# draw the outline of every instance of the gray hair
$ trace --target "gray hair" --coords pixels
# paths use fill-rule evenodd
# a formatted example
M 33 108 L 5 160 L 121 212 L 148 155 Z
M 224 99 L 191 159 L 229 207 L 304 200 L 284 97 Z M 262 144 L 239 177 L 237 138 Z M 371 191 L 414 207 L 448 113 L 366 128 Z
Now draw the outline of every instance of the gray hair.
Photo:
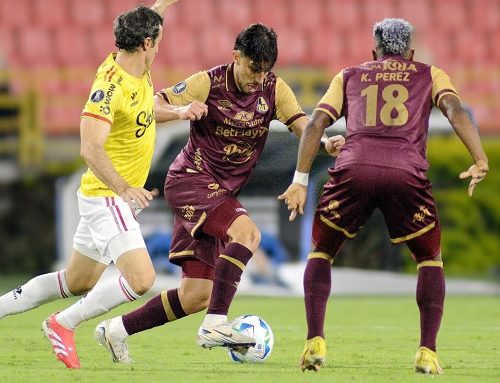
M 382 54 L 402 55 L 404 53 L 410 48 L 410 42 L 414 29 L 410 23 L 403 19 L 389 18 L 385 18 L 385 19 L 374 24 L 373 30 L 373 34 L 376 44 L 376 49 L 380 49 Z

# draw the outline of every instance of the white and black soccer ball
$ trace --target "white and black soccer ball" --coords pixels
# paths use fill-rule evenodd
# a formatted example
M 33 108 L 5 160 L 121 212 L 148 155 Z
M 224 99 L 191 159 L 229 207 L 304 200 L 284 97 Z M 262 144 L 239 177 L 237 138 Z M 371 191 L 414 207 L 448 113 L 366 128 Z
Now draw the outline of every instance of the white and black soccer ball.
M 255 339 L 256 343 L 255 347 L 245 348 L 229 349 L 228 352 L 233 361 L 243 363 L 262 363 L 271 355 L 274 342 L 274 337 L 270 326 L 261 318 L 255 315 L 244 315 L 235 319 L 232 323 L 233 327 L 239 332 L 245 335 L 251 336 Z

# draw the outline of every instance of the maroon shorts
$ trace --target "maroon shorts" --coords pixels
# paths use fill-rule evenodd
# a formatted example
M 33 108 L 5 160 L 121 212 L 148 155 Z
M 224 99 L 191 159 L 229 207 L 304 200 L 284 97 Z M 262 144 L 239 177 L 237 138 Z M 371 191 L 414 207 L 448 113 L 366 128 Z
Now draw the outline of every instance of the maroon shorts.
M 215 262 L 227 241 L 227 231 L 236 218 L 242 215 L 247 215 L 247 212 L 233 194 L 220 186 L 214 178 L 208 175 L 199 173 L 188 173 L 184 176 L 168 177 L 165 183 L 165 198 L 174 212 L 174 223 L 172 241 L 170 249 L 170 262 L 181 265 L 183 259 L 196 259 L 214 268 Z
M 413 173 L 405 170 L 367 165 L 353 165 L 330 170 L 330 179 L 325 186 L 315 214 L 313 228 L 313 242 L 316 247 L 334 257 L 346 238 L 353 238 L 372 213 L 375 208 L 379 208 L 382 212 L 390 235 L 391 241 L 395 244 L 410 241 L 426 233 L 433 232 L 432 239 L 428 245 L 420 244 L 427 254 L 437 255 L 439 248 L 440 229 L 434 200 L 431 191 L 431 184 L 423 173 Z

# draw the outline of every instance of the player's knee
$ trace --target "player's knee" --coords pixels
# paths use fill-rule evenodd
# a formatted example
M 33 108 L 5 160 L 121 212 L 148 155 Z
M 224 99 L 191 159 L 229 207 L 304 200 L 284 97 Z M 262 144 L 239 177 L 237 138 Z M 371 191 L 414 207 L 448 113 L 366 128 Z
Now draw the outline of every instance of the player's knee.
M 91 278 L 84 278 L 78 277 L 72 278 L 70 274 L 70 276 L 66 275 L 66 282 L 68 289 L 71 294 L 75 296 L 79 296 L 88 293 L 95 285 L 98 281 Z
M 179 289 L 179 297 L 181 301 L 181 304 L 184 310 L 187 314 L 191 314 L 199 312 L 206 309 L 209 305 L 211 294 L 211 289 L 204 288 Z
M 246 230 L 239 231 L 236 236 L 233 237 L 233 241 L 238 243 L 248 248 L 253 254 L 259 246 L 261 239 L 261 234 L 259 230 L 256 226 L 252 226 Z
M 156 276 L 154 270 L 148 270 L 131 276 L 127 276 L 126 279 L 129 285 L 132 289 L 137 295 L 142 295 L 146 293 L 153 286 Z

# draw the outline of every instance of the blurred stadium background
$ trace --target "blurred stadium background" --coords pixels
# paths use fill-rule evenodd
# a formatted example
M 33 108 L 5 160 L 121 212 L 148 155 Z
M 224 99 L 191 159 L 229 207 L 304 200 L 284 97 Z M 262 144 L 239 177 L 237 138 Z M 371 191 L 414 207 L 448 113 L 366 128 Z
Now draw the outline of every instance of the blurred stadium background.
M 416 27 L 416 59 L 436 65 L 449 73 L 464 102 L 470 109 L 489 155 L 491 171 L 485 182 L 479 186 L 473 199 L 466 197 L 466 183 L 458 180 L 458 173 L 470 166 L 469 155 L 454 136 L 449 125 L 438 113 L 431 122 L 431 136 L 429 144 L 430 178 L 433 182 L 443 227 L 443 251 L 449 275 L 484 278 L 498 282 L 500 273 L 500 139 L 500 48 L 500 0 L 182 0 L 166 13 L 164 38 L 151 72 L 157 89 L 175 84 L 191 73 L 228 62 L 236 34 L 251 22 L 262 22 L 273 27 L 278 33 L 279 55 L 276 70 L 292 87 L 305 110 L 309 113 L 326 89 L 333 75 L 342 68 L 371 58 L 373 23 L 386 17 L 404 17 Z M 121 12 L 142 2 L 134 0 L 0 0 L 0 259 L 0 275 L 10 273 L 34 274 L 48 270 L 69 251 L 76 200 L 73 189 L 83 163 L 79 156 L 79 118 L 97 67 L 114 47 L 113 20 Z M 297 142 L 282 127 L 274 125 L 265 153 L 242 197 L 263 231 L 270 235 L 274 246 L 283 244 L 280 261 L 301 261 L 307 251 L 310 214 L 292 225 L 288 223 L 286 211 L 274 199 L 287 185 L 294 171 Z M 356 240 L 346 245 L 337 265 L 375 270 L 409 271 L 414 269 L 405 248 L 390 245 L 380 215 L 374 215 Z M 182 125 L 161 129 L 155 163 L 147 185 L 161 188 L 166 168 L 186 140 L 186 127 Z M 143 213 L 143 227 L 148 235 L 168 233 L 170 217 L 161 198 L 149 212 Z M 330 158 L 319 157 L 315 167 L 312 191 L 317 195 L 325 178 L 325 169 L 333 164 Z M 168 272 L 169 268 L 160 248 L 157 263 Z M 333 130 L 343 131 L 342 122 Z

